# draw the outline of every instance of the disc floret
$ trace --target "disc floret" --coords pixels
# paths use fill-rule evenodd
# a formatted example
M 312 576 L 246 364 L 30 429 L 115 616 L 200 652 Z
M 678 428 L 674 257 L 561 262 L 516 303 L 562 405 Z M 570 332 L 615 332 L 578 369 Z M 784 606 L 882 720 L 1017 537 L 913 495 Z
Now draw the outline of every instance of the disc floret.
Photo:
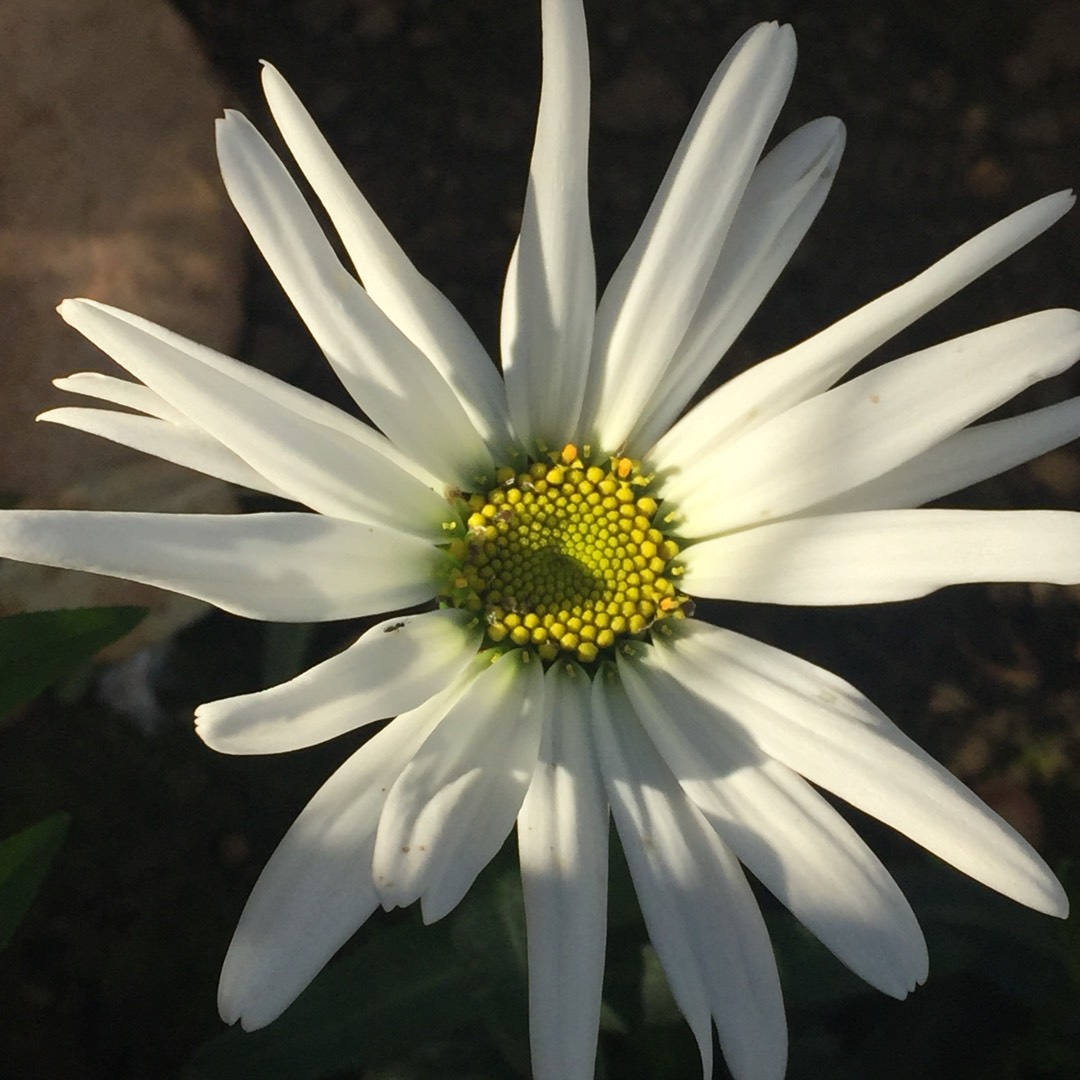
M 657 620 L 682 616 L 687 598 L 676 589 L 678 545 L 657 522 L 658 501 L 648 492 L 653 478 L 642 474 L 639 462 L 617 455 L 593 463 L 588 449 L 570 444 L 547 460 L 530 461 L 523 470 L 500 469 L 494 487 L 485 493 L 455 494 L 465 533 L 449 542 L 451 568 L 441 600 L 475 612 L 485 620 L 487 636 L 492 643 L 534 648 L 542 659 L 551 661 L 566 653 L 587 664 L 615 646 L 621 637 L 642 637 Z

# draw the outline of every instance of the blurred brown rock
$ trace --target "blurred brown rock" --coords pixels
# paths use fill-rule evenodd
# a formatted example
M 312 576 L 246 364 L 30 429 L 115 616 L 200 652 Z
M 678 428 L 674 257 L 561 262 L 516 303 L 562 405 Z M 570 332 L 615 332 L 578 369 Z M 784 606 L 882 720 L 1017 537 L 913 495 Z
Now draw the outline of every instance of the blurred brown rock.
M 79 403 L 51 387 L 52 378 L 85 369 L 117 373 L 113 362 L 63 324 L 54 308 L 63 297 L 83 295 L 126 308 L 222 350 L 232 350 L 241 320 L 242 231 L 219 180 L 211 125 L 227 98 L 184 21 L 162 0 L 45 0 L 0 3 L 0 319 L 4 335 L 0 382 L 0 490 L 33 507 L 214 512 L 235 510 L 235 498 L 228 486 L 80 432 L 32 422 L 36 414 L 56 404 Z M 136 632 L 108 650 L 114 659 L 169 635 L 207 609 L 199 602 L 124 581 L 9 563 L 0 564 L 0 613 L 86 605 L 141 604 L 153 610 Z
M 0 312 L 4 341 L 0 380 L 0 490 L 25 496 L 52 491 L 101 468 L 137 458 L 136 453 L 81 433 L 32 423 L 35 414 L 61 401 L 49 380 L 84 368 L 115 372 L 114 364 L 62 323 L 53 308 L 65 296 L 83 295 L 129 309 L 227 352 L 233 345 L 240 319 L 241 230 L 218 178 L 211 126 L 226 98 L 185 23 L 168 4 L 157 0 L 41 0 L 0 3 Z

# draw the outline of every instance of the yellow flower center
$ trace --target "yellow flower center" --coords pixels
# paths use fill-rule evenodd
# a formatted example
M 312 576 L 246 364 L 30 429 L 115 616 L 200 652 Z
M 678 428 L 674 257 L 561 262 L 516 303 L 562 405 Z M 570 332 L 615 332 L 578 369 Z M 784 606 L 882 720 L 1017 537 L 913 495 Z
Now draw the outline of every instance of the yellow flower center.
M 612 456 L 605 467 L 589 463 L 589 453 L 570 444 L 550 462 L 533 462 L 523 471 L 499 470 L 496 487 L 485 493 L 457 495 L 468 531 L 448 544 L 453 567 L 440 599 L 483 615 L 489 640 L 533 649 L 548 662 L 567 652 L 583 662 L 593 661 L 623 637 L 640 637 L 659 619 L 681 615 L 688 598 L 679 593 L 670 579 L 680 571 L 671 565 L 680 548 L 654 521 L 659 504 L 648 492 L 651 478 L 641 475 L 638 462 Z

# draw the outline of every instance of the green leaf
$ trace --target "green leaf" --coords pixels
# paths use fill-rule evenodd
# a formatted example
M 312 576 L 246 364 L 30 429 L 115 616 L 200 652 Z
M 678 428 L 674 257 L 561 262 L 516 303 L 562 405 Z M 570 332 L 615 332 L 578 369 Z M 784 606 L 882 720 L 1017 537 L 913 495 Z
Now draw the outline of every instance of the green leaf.
M 63 610 L 17 614 L 0 619 L 0 717 L 19 705 L 28 701 L 90 659 L 105 646 L 129 633 L 145 617 L 146 609 L 134 607 L 112 607 Z
M 643 972 L 641 988 L 643 1015 L 645 1024 L 650 1027 L 667 1024 L 680 1024 L 684 1022 L 684 1017 L 672 994 L 666 977 L 654 948 L 650 943 L 642 947 L 642 966 Z
M 977 974 L 992 981 L 998 988 L 1029 1005 L 1037 1008 L 1059 981 L 1067 977 L 1066 962 L 1062 947 L 1062 922 L 1019 905 L 929 857 L 897 868 L 894 876 L 912 905 L 925 932 L 935 979 L 952 974 Z
M 1068 954 L 1061 939 L 1065 928 L 1060 922 L 1015 903 L 972 880 L 927 854 L 891 866 L 890 871 L 914 909 L 925 935 L 931 958 L 931 979 L 939 982 L 951 976 L 981 976 L 1029 1006 L 1037 1007 L 1063 978 Z M 788 912 L 775 905 L 765 906 L 765 917 L 778 960 L 788 1009 L 833 1007 L 876 992 L 846 968 Z
M 0 949 L 5 948 L 22 919 L 32 904 L 51 862 L 61 846 L 70 825 L 70 815 L 61 812 L 52 815 L 0 842 Z
M 528 1020 L 527 953 L 525 915 L 520 873 L 515 860 L 499 858 L 480 876 L 452 918 L 452 941 L 472 978 L 475 1000 L 489 1034 L 515 1072 L 523 1076 L 530 1076 L 530 1050 Z
M 460 1027 L 480 1021 L 467 976 L 459 962 L 444 924 L 425 927 L 412 920 L 384 930 L 328 967 L 278 1020 L 257 1032 L 245 1033 L 235 1027 L 207 1043 L 197 1052 L 184 1071 L 185 1080 L 311 1080 L 390 1063 Z
M 871 988 L 848 969 L 808 930 L 785 910 L 770 907 L 765 910 L 765 917 L 780 972 L 786 1004 L 789 1010 L 812 1007 L 835 1007 L 846 1001 L 872 993 Z

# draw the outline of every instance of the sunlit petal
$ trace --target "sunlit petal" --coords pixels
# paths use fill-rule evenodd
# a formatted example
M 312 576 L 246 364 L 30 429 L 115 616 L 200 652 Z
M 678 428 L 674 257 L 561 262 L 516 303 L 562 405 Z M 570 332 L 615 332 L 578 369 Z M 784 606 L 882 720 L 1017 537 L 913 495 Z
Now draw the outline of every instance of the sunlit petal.
M 185 414 L 171 406 L 166 400 L 144 385 L 94 372 L 81 372 L 52 380 L 54 385 L 59 389 L 130 408 L 175 424 L 195 426 Z
M 806 401 L 720 447 L 665 480 L 665 491 L 683 517 L 680 532 L 697 538 L 784 517 L 880 475 L 938 443 L 1034 383 L 1059 373 L 1080 358 L 1080 313 L 1065 310 L 1041 312 L 968 334 L 889 363 Z
M 203 704 L 195 712 L 196 729 L 205 743 L 217 751 L 236 754 L 278 753 L 319 743 L 366 724 L 412 709 L 448 687 L 471 661 L 480 643 L 472 618 L 462 611 L 444 610 L 392 618 L 372 627 L 347 649 L 285 683 L 265 690 Z
M 518 816 L 518 843 L 528 931 L 528 962 L 533 1073 L 537 1080 L 588 1080 L 594 1073 L 605 951 L 608 843 L 608 805 L 589 733 L 591 681 L 582 669 L 554 666 L 545 674 L 544 725 L 535 772 Z
M 900 466 L 809 509 L 809 514 L 840 513 L 847 511 L 912 508 L 941 497 L 998 474 L 1080 437 L 1080 398 L 1074 398 L 1025 414 L 964 429 Z
M 40 421 L 57 424 L 99 436 L 173 463 L 251 489 L 277 495 L 286 494 L 225 446 L 193 425 L 177 424 L 154 417 L 105 410 L 74 407 L 61 407 L 41 414 L 36 418 Z
M 744 194 L 698 308 L 654 396 L 650 398 L 628 441 L 633 456 L 644 456 L 652 444 L 669 427 L 748 322 L 784 268 L 820 210 L 831 187 L 844 148 L 845 130 L 839 120 L 828 116 L 809 123 L 786 138 L 760 161 Z
M 687 620 L 673 638 L 662 640 L 656 656 L 676 679 L 724 713 L 738 720 L 760 748 L 813 782 L 890 825 L 973 878 L 1029 907 L 1062 917 L 1069 910 L 1064 891 L 1047 866 L 1026 841 L 894 725 L 860 693 L 838 677 L 778 649 L 696 620 Z
M 532 777 L 542 727 L 543 707 L 543 674 L 541 665 L 516 650 L 499 658 L 473 680 L 466 691 L 415 754 L 390 791 L 380 821 L 374 855 L 374 877 L 384 907 L 406 906 L 419 898 L 425 921 L 433 922 L 453 909 L 509 834 Z
M 785 1070 L 787 1042 L 782 996 L 771 947 L 760 911 L 737 860 L 685 794 L 640 726 L 631 697 L 618 683 L 600 677 L 593 685 L 593 719 L 599 756 L 612 811 L 648 930 L 673 994 L 697 1038 L 705 1078 L 712 1076 L 712 1020 L 716 1023 L 725 1060 L 736 1080 L 780 1080 Z
M 544 39 L 542 93 L 520 235 L 511 259 L 503 297 L 501 336 L 506 391 L 515 431 L 526 447 L 561 444 L 576 428 L 588 373 L 596 295 L 595 268 L 588 211 L 587 156 L 590 93 L 588 53 L 584 16 L 579 4 L 566 0 L 543 0 Z
M 872 511 L 787 520 L 705 541 L 687 548 L 682 557 L 686 570 L 681 585 L 696 596 L 798 605 L 835 605 L 877 603 L 920 597 L 948 585 L 977 582 L 1013 582 L 1080 583 L 1080 514 L 1057 511 L 972 511 L 932 509 Z
M 430 487 L 438 489 L 442 483 L 407 456 L 397 451 L 387 439 L 363 422 L 327 402 L 281 380 L 260 369 L 241 362 L 131 313 L 90 300 L 67 300 L 59 306 L 59 313 L 69 322 L 85 316 L 85 309 L 108 316 L 135 329 L 143 335 L 116 336 L 116 349 L 101 345 L 117 363 L 133 372 L 155 371 L 153 343 L 145 341 L 147 337 L 170 347 L 161 356 L 168 357 L 183 370 L 204 367 L 227 377 L 230 382 L 255 392 L 258 397 L 314 423 L 345 435 Z M 90 373 L 81 373 L 55 382 L 58 386 L 137 408 L 160 417 L 199 426 L 207 409 L 195 407 L 186 412 L 178 408 L 165 397 L 146 387 L 145 392 L 107 385 L 121 381 Z
M 262 84 L 273 117 L 292 154 L 327 212 L 369 296 L 408 339 L 426 355 L 455 392 L 473 424 L 493 448 L 504 449 L 510 442 L 504 390 L 498 373 L 471 328 L 444 295 L 416 270 L 354 183 L 287 82 L 272 65 L 263 62 Z
M 460 685 L 397 718 L 348 759 L 320 789 L 295 821 L 264 868 L 246 904 L 226 956 L 220 980 L 218 1002 L 221 1016 L 228 1024 L 239 1020 L 245 1030 L 255 1030 L 271 1022 L 286 1008 L 379 904 L 371 871 L 376 825 L 387 791 L 425 737 L 451 705 Z
M 385 315 L 339 261 L 290 175 L 256 129 L 241 114 L 230 112 L 218 124 L 218 151 L 223 177 L 230 196 L 268 263 L 349 392 L 389 439 L 445 482 L 469 486 L 477 474 L 490 468 L 490 455 L 455 393 L 428 358 Z M 414 423 L 418 412 L 426 418 L 423 425 Z
M 795 38 L 790 27 L 767 22 L 747 32 L 726 57 L 703 96 L 635 240 L 605 290 L 596 315 L 594 351 L 581 427 L 584 435 L 615 451 L 622 445 L 659 384 L 699 306 L 744 191 L 790 86 L 795 64 Z
M 872 351 L 1049 228 L 1073 206 L 1076 197 L 1069 190 L 1046 197 L 1018 211 L 980 233 L 913 278 L 785 352 L 764 361 L 718 388 L 671 428 L 652 451 L 653 463 L 666 470 L 681 467 L 736 435 L 829 388 Z
M 257 619 L 284 621 L 320 621 L 353 617 L 403 608 L 429 599 L 435 594 L 435 553 L 428 543 L 386 529 L 304 513 L 214 515 L 28 510 L 0 514 L 0 556 L 142 582 L 204 600 L 224 610 Z
M 347 426 L 323 422 L 322 411 L 307 409 L 307 398 L 279 383 L 276 392 L 263 392 L 269 378 L 237 378 L 232 364 L 206 362 L 198 353 L 181 348 L 173 335 L 156 332 L 143 320 L 89 300 L 64 301 L 61 316 L 200 427 L 297 500 L 326 515 L 375 522 L 410 532 L 432 533 L 446 515 L 443 497 L 409 473 L 374 440 L 361 435 L 364 426 L 351 420 Z
M 881 991 L 901 999 L 927 978 L 929 960 L 926 945 L 912 910 L 894 880 L 852 828 L 806 781 L 756 746 L 739 721 L 714 710 L 665 672 L 655 660 L 655 650 L 643 650 L 633 660 L 619 656 L 619 669 L 641 721 L 685 791 L 745 865 L 809 929 L 856 973 Z

